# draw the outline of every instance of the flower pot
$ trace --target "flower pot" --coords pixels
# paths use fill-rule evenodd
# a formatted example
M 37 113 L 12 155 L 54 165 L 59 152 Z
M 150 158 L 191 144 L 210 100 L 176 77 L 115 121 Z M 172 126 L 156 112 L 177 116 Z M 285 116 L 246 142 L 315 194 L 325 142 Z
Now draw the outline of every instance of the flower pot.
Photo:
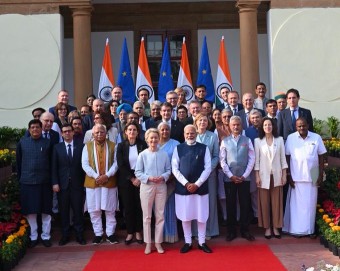
M 321 235 L 320 234 L 319 242 L 320 240 L 320 245 L 324 245 L 325 241 L 325 237 Z
M 335 245 L 333 245 L 332 252 L 334 256 L 339 256 L 338 251 L 338 247 Z
M 333 252 L 333 249 L 335 245 L 333 243 L 329 242 L 328 243 L 328 248 L 330 252 Z
M 324 247 L 327 248 L 329 247 L 328 242 L 328 240 L 326 239 L 324 239 Z

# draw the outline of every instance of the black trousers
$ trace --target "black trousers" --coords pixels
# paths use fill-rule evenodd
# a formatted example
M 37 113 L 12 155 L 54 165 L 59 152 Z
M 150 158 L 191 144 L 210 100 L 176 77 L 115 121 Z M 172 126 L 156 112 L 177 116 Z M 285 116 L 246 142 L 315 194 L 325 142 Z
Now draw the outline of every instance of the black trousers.
M 83 188 L 79 189 L 74 189 L 70 186 L 64 190 L 60 190 L 58 193 L 58 200 L 60 216 L 61 216 L 62 233 L 64 237 L 69 237 L 70 233 L 70 211 L 72 208 L 73 214 L 73 227 L 76 233 L 77 237 L 82 237 L 84 229 L 83 215 L 84 199 L 84 192 Z
M 143 230 L 142 213 L 140 197 L 139 187 L 135 187 L 131 182 L 128 182 L 123 185 L 119 187 L 119 192 L 123 201 L 124 207 L 124 212 L 127 231 L 128 234 L 132 234 L 136 232 L 140 232 Z
M 225 185 L 226 202 L 227 210 L 227 227 L 229 232 L 236 232 L 237 220 L 237 197 L 238 197 L 240 209 L 240 218 L 239 222 L 240 228 L 241 233 L 248 232 L 248 229 L 251 218 L 250 201 L 250 181 L 243 181 L 242 183 L 236 184 L 233 182 L 226 182 Z

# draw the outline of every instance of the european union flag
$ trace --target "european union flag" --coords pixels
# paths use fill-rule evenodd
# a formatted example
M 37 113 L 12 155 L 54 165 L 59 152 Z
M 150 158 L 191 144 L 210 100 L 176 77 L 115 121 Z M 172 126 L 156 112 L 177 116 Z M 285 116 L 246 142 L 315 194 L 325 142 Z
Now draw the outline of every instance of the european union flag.
M 126 100 L 133 102 L 135 101 L 135 88 L 132 75 L 128 51 L 126 39 L 125 37 L 124 40 L 122 50 L 120 67 L 119 74 L 117 82 L 118 85 L 122 87 L 123 93 L 123 99 Z
M 174 86 L 173 81 L 172 74 L 171 70 L 170 57 L 167 38 L 166 37 L 163 53 L 161 66 L 159 79 L 158 88 L 158 99 L 162 102 L 166 101 L 166 93 L 171 90 L 174 90 Z
M 207 93 L 206 100 L 213 102 L 215 101 L 215 95 L 213 79 L 212 77 L 210 64 L 208 50 L 206 41 L 206 37 L 204 37 L 202 48 L 200 63 L 198 72 L 197 85 L 205 85 L 206 87 Z

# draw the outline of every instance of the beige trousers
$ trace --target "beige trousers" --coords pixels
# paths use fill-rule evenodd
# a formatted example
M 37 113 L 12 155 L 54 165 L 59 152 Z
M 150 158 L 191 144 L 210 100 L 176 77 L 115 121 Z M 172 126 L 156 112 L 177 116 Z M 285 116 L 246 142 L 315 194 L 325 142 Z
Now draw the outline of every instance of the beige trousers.
M 151 243 L 151 224 L 152 210 L 154 206 L 155 220 L 155 243 L 163 243 L 164 214 L 164 210 L 166 201 L 167 193 L 167 187 L 166 183 L 156 184 L 153 183 L 147 184 L 142 183 L 140 187 L 140 194 L 141 204 L 143 215 L 143 225 L 144 243 Z

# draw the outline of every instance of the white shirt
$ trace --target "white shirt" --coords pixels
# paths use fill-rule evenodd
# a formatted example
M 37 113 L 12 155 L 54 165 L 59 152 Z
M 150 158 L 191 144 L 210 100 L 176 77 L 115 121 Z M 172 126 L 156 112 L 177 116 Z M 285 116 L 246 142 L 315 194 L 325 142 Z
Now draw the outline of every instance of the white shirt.
M 68 143 L 64 141 L 66 148 L 66 152 L 68 155 L 68 146 L 70 143 L 71 147 L 71 151 L 72 155 L 73 158 L 73 140 L 69 143 Z
M 293 133 L 288 136 L 285 146 L 286 155 L 290 155 L 290 168 L 291 174 L 293 181 L 302 182 L 312 182 L 314 177 L 314 181 L 316 181 L 314 176 L 318 175 L 319 165 L 319 160 L 318 156 L 326 153 L 326 149 L 321 138 L 318 134 L 308 131 L 307 137 L 303 139 L 298 132 Z

